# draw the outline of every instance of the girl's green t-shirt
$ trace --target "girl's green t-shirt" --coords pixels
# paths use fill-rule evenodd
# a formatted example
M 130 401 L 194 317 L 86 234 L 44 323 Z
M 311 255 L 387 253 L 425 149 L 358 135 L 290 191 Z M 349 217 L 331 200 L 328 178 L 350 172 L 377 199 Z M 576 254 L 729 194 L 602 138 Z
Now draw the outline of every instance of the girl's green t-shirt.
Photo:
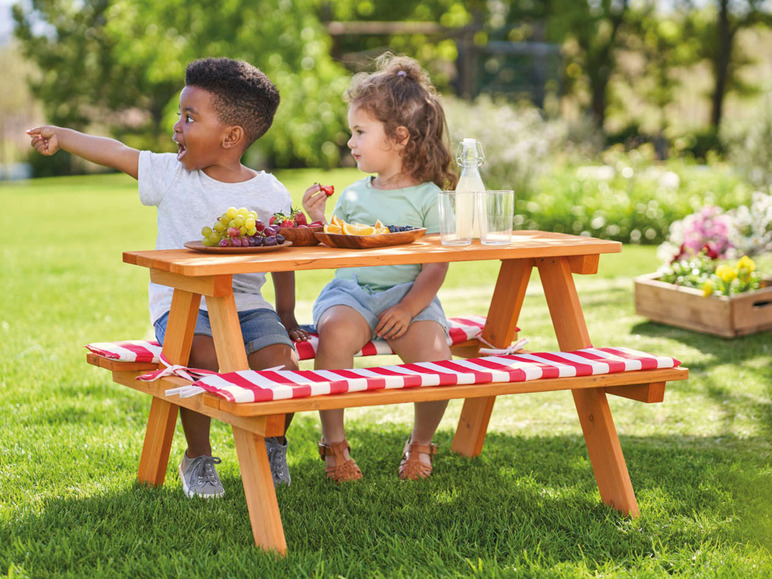
M 378 219 L 385 225 L 410 225 L 417 228 L 427 228 L 427 234 L 439 232 L 438 194 L 440 189 L 436 184 L 429 182 L 401 189 L 383 190 L 374 188 L 371 183 L 372 176 L 354 183 L 342 191 L 332 214 L 346 222 L 374 225 Z M 401 283 L 414 281 L 422 269 L 420 264 L 348 268 L 337 269 L 336 278 L 355 280 L 362 286 L 367 286 L 376 291 L 387 289 Z

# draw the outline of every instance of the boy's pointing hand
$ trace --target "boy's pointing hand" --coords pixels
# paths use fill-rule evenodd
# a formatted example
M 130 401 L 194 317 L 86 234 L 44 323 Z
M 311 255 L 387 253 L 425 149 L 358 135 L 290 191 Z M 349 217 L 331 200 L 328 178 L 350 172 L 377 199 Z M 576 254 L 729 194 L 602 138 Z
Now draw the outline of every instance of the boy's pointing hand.
M 40 154 L 48 156 L 52 155 L 57 152 L 60 148 L 56 134 L 55 128 L 51 126 L 42 126 L 27 131 L 27 133 L 31 138 L 31 146 L 37 150 Z

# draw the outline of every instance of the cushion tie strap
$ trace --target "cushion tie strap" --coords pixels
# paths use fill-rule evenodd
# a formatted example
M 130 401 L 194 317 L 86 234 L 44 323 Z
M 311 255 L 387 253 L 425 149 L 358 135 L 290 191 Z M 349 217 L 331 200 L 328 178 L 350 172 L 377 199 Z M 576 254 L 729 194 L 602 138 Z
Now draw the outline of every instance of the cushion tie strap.
M 477 351 L 482 355 L 511 355 L 524 347 L 528 342 L 528 338 L 523 338 L 515 342 L 506 348 L 496 348 L 491 344 L 485 340 L 482 336 L 478 336 L 478 340 L 489 347 L 487 348 L 481 348 Z

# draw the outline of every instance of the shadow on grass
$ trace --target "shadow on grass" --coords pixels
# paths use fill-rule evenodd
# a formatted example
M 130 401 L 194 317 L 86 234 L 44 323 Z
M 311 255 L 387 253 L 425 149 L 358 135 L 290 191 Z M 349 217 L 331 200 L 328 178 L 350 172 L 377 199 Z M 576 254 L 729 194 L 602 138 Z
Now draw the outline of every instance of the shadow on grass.
M 339 485 L 326 480 L 311 436 L 294 437 L 290 460 L 293 484 L 277 490 L 290 555 L 281 561 L 255 548 L 240 480 L 232 468 L 222 477 L 227 493 L 223 500 L 185 500 L 175 480 L 167 487 L 151 489 L 137 484 L 89 498 L 46 498 L 42 504 L 15 513 L 13 524 L 0 530 L 0 558 L 34 575 L 68 572 L 82 575 L 107 574 L 150 576 L 211 575 L 288 576 L 334 575 L 417 576 L 466 574 L 475 563 L 489 562 L 487 569 L 535 571 L 558 567 L 569 570 L 636 569 L 644 562 L 648 569 L 667 572 L 696 565 L 692 555 L 701 552 L 701 562 L 764 560 L 764 548 L 771 549 L 772 517 L 762 489 L 770 487 L 769 467 L 764 458 L 746 454 L 740 457 L 715 439 L 687 439 L 675 436 L 621 438 L 642 515 L 637 519 L 623 517 L 601 502 L 581 436 L 531 438 L 490 433 L 483 454 L 474 460 L 449 453 L 452 432 L 438 432 L 440 448 L 433 478 L 417 482 L 399 482 L 396 473 L 405 434 L 382 424 L 378 427 L 351 427 L 349 434 L 352 450 L 366 477 L 361 482 Z
M 748 398 L 742 410 L 751 411 L 756 418 L 765 437 L 772 437 L 772 389 L 772 332 L 765 332 L 728 339 L 677 328 L 653 322 L 643 322 L 633 327 L 632 332 L 646 336 L 680 342 L 704 355 L 697 360 L 686 363 L 692 377 L 699 377 L 702 392 L 715 401 L 721 402 L 726 400 L 727 396 L 734 394 L 743 395 L 743 373 L 756 373 L 755 383 L 762 384 L 766 390 Z M 713 374 L 716 369 L 728 365 L 733 366 L 729 384 L 726 379 L 721 381 L 714 379 Z M 691 380 L 678 386 L 686 388 L 696 381 Z M 725 412 L 736 412 L 741 409 L 725 407 Z M 760 402 L 758 394 L 764 395 L 765 401 Z

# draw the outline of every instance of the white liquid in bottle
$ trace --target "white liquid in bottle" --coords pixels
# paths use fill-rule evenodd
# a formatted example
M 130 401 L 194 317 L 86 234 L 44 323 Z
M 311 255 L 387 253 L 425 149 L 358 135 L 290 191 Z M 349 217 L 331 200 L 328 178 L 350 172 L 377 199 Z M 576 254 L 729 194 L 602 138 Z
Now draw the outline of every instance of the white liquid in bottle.
M 462 170 L 456 188 L 456 192 L 466 192 L 475 193 L 475 195 L 469 195 L 467 199 L 457 201 L 461 204 L 458 208 L 457 220 L 472 220 L 472 237 L 480 239 L 480 225 L 476 210 L 478 197 L 485 189 L 479 170 L 484 161 L 484 156 L 481 144 L 474 139 L 464 138 L 458 146 L 456 159 Z

